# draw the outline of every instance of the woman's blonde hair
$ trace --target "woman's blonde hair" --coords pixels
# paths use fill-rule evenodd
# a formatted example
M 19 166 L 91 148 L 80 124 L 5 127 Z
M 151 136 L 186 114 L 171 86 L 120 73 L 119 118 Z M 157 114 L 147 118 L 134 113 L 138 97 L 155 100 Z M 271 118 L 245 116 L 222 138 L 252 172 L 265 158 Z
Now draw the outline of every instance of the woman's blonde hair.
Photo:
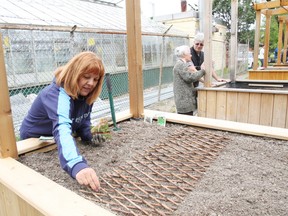
M 57 69 L 55 72 L 56 81 L 57 85 L 61 86 L 65 89 L 66 93 L 74 99 L 78 99 L 80 89 L 78 85 L 78 82 L 81 77 L 88 73 L 93 73 L 99 75 L 99 79 L 97 84 L 91 93 L 90 92 L 86 99 L 86 103 L 90 105 L 95 101 L 100 94 L 102 90 L 102 85 L 103 83 L 105 70 L 101 59 L 93 52 L 88 51 L 86 52 L 82 52 L 75 56 L 65 65 Z

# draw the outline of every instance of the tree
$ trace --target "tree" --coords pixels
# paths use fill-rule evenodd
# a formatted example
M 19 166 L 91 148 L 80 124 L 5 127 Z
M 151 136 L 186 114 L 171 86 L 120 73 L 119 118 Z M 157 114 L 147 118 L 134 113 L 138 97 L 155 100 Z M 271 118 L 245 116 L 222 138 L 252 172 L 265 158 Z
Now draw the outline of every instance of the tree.
M 272 16 L 271 18 L 270 35 L 270 47 L 269 47 L 271 51 L 275 51 L 274 50 L 278 45 L 279 26 L 278 20 L 278 16 L 274 15 L 276 16 Z
M 246 43 L 249 41 L 254 41 L 254 30 L 252 30 L 252 27 L 255 21 L 256 14 L 255 11 L 252 6 L 252 0 L 239 0 L 238 7 L 238 42 L 241 43 Z M 231 1 L 229 0 L 214 0 L 213 2 L 213 6 L 212 13 L 215 18 L 217 18 L 222 21 L 225 26 L 226 26 L 228 30 L 227 39 L 230 38 L 231 26 Z

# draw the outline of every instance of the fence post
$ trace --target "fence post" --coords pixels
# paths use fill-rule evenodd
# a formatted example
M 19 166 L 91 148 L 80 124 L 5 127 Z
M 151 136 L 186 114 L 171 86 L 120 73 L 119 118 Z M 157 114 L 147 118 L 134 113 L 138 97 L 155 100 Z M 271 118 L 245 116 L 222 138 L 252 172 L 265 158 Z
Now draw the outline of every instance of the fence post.
M 0 105 L 0 123 L 1 127 L 0 132 L 0 158 L 4 158 L 9 157 L 17 158 L 18 156 L 16 141 L 15 137 L 14 130 L 12 115 L 10 101 L 9 94 L 5 64 L 4 53 L 2 39 L 2 35 L 0 32 L 0 96 L 1 100 Z

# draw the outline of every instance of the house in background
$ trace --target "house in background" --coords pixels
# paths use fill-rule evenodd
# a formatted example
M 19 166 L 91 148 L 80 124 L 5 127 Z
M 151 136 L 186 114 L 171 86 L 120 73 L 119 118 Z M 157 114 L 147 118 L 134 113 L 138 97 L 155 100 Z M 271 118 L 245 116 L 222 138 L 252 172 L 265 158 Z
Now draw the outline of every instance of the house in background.
M 200 22 L 199 15 L 198 11 L 191 9 L 191 10 L 173 14 L 169 14 L 160 16 L 153 17 L 152 19 L 159 23 L 161 23 L 167 26 L 167 28 L 173 25 L 173 30 L 177 29 L 178 30 L 185 33 L 189 36 L 189 46 L 193 46 L 194 37 L 200 28 Z M 212 57 L 215 63 L 215 70 L 221 70 L 227 66 L 227 45 L 225 40 L 226 38 L 227 27 L 222 24 L 218 19 L 214 19 L 212 34 L 212 44 L 213 50 Z M 205 45 L 203 49 L 205 51 Z M 205 19 L 204 22 L 205 25 Z

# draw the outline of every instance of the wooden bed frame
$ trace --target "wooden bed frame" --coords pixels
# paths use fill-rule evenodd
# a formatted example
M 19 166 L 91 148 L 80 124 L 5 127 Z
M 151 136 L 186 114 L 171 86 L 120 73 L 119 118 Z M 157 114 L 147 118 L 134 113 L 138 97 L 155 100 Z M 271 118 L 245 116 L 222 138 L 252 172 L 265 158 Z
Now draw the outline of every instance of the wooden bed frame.
M 103 216 L 113 214 L 57 184 L 31 169 L 17 162 L 18 151 L 14 133 L 7 81 L 2 43 L 0 49 L 0 94 L 1 98 L 0 109 L 0 121 L 1 125 L 0 138 L 0 215 L 7 216 L 27 215 L 32 216 L 49 215 L 90 216 L 100 215 Z M 122 121 L 131 117 L 138 118 L 146 114 L 157 116 L 159 113 L 155 111 L 144 110 L 143 101 L 142 55 L 141 27 L 140 6 L 140 0 L 126 0 L 127 38 L 128 52 L 130 108 L 129 112 L 121 114 L 122 116 L 116 115 L 116 121 Z M 288 129 L 287 129 L 216 119 L 186 116 L 170 113 L 164 113 L 168 121 L 183 124 L 237 132 L 247 134 L 270 137 L 287 140 Z M 209 6 L 207 12 L 209 14 L 207 23 L 210 23 L 207 28 L 211 28 L 212 22 L 211 10 L 212 0 L 207 0 L 206 4 Z M 39 144 L 38 140 L 25 140 L 32 145 L 28 148 L 33 148 Z M 208 68 L 205 78 L 205 86 L 209 86 L 210 82 L 208 77 L 211 75 Z M 207 54 L 212 47 L 207 40 Z M 206 28 L 205 33 L 205 40 L 210 37 Z M 43 148 L 47 145 L 43 143 L 39 145 Z M 231 0 L 232 4 L 236 4 L 234 0 Z M 27 150 L 18 148 L 23 152 Z M 204 57 L 207 61 L 211 59 Z M 18 143 L 18 146 L 24 144 Z M 275 0 L 271 3 L 275 4 Z

